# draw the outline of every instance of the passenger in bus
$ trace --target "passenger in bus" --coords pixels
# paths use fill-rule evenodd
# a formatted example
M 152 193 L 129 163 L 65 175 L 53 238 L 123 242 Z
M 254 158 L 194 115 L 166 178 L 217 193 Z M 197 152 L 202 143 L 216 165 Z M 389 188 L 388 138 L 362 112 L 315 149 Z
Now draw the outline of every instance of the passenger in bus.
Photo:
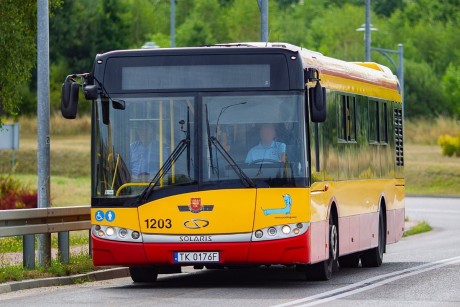
M 260 143 L 252 148 L 251 148 L 246 157 L 245 162 L 249 164 L 254 163 L 273 163 L 274 161 L 281 162 L 285 162 L 286 148 L 286 144 L 275 140 L 276 136 L 275 128 L 273 124 L 262 124 L 260 128 Z
M 130 168 L 132 176 L 146 176 L 153 175 L 160 169 L 160 149 L 159 142 L 155 136 L 155 132 L 154 125 L 146 122 L 137 123 L 135 127 L 135 133 L 136 140 L 130 144 Z M 166 159 L 165 154 L 162 159 Z

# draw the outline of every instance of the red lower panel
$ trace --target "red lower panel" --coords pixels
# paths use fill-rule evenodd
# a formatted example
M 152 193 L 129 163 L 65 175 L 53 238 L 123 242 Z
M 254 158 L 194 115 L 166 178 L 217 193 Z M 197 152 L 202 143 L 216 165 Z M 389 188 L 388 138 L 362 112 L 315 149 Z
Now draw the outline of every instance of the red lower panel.
M 297 237 L 287 239 L 270 241 L 254 242 L 251 245 L 250 251 L 248 259 L 248 263 L 261 264 L 285 264 L 306 263 L 310 263 L 310 244 L 309 240 L 310 236 L 310 228 L 306 233 Z
M 143 244 L 141 243 L 128 243 L 117 241 L 103 240 L 92 236 L 92 252 L 93 262 L 95 266 L 120 265 L 143 265 L 148 264 L 144 251 Z
M 173 253 L 183 251 L 220 251 L 220 264 L 285 264 L 306 263 L 310 263 L 309 242 L 309 230 L 304 234 L 294 238 L 279 240 L 255 242 L 215 243 L 187 243 L 183 244 L 163 243 L 150 243 L 146 244 L 136 243 L 127 243 L 116 241 L 103 240 L 93 237 L 93 261 L 95 266 L 114 265 L 144 265 L 148 264 L 161 265 L 169 265 L 173 264 Z

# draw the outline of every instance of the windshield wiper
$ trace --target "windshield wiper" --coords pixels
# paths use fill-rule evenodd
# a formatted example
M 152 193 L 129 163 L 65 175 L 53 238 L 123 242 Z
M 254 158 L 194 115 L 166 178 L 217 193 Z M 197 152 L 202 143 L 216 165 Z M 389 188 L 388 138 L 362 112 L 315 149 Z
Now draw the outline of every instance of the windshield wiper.
M 247 187 L 252 187 L 252 188 L 256 187 L 255 183 L 247 175 L 238 165 L 229 154 L 215 136 L 208 136 L 208 140 L 214 145 L 221 155 L 222 155 L 232 168 L 246 186 Z
M 205 108 L 206 115 L 205 113 L 206 119 L 206 123 L 208 139 L 208 150 L 210 158 L 210 167 L 212 171 L 213 175 L 215 171 L 214 164 L 213 154 L 212 147 L 212 143 L 209 136 L 210 136 L 210 128 L 208 112 L 208 107 L 206 103 Z M 218 173 L 218 168 L 217 171 Z
M 155 187 L 161 178 L 166 174 L 167 174 L 172 167 L 185 150 L 187 148 L 187 173 L 190 178 L 190 127 L 189 112 L 189 108 L 187 108 L 187 123 L 186 138 L 182 139 L 160 168 L 154 177 L 144 191 L 140 195 L 138 199 L 138 203 L 142 203 L 146 201 L 153 192 Z M 180 125 L 184 123 L 181 119 Z

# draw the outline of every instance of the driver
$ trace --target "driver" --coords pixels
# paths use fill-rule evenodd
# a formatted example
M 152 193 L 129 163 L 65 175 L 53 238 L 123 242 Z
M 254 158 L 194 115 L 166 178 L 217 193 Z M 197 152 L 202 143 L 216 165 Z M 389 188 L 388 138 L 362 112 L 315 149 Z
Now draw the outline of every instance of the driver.
M 271 162 L 275 161 L 280 162 L 284 162 L 285 160 L 286 144 L 279 142 L 275 142 L 276 133 L 275 128 L 273 124 L 262 124 L 260 128 L 260 143 L 252 148 L 251 148 L 246 157 L 245 162 L 249 164 L 254 162 L 258 163 L 258 162 L 262 163 L 264 159 L 267 162 Z
M 144 176 L 152 174 L 158 171 L 160 158 L 160 148 L 159 143 L 155 135 L 156 133 L 152 124 L 151 124 L 146 121 L 139 123 L 135 126 L 136 130 L 135 134 L 137 139 L 130 145 L 131 159 L 131 173 L 135 176 Z

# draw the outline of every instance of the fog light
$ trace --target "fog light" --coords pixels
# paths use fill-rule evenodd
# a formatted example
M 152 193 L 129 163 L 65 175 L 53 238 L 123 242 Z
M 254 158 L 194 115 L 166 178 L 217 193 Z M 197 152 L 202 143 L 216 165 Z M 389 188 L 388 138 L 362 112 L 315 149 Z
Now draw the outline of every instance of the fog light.
M 300 229 L 303 228 L 303 224 L 301 223 L 297 223 L 296 227 Z
M 260 230 L 257 230 L 255 233 L 255 237 L 258 238 L 262 238 L 263 234 L 264 233 Z
M 136 231 L 133 231 L 132 234 L 132 238 L 136 240 L 139 239 L 140 235 L 140 233 Z
M 268 234 L 271 236 L 272 236 L 276 235 L 277 231 L 276 228 L 272 227 L 271 226 L 268 230 Z
M 109 236 L 112 236 L 115 232 L 114 228 L 110 227 L 109 226 L 106 230 L 106 234 Z
M 284 225 L 282 228 L 282 232 L 285 234 L 289 234 L 291 230 L 291 229 L 288 225 Z
M 99 231 L 101 228 L 101 226 L 99 225 L 95 225 L 94 229 L 97 231 Z
M 119 236 L 122 238 L 126 237 L 126 236 L 128 233 L 129 232 L 125 229 L 123 228 L 119 230 Z
M 99 230 L 97 233 L 97 234 L 99 237 L 103 237 L 105 234 L 103 230 Z

